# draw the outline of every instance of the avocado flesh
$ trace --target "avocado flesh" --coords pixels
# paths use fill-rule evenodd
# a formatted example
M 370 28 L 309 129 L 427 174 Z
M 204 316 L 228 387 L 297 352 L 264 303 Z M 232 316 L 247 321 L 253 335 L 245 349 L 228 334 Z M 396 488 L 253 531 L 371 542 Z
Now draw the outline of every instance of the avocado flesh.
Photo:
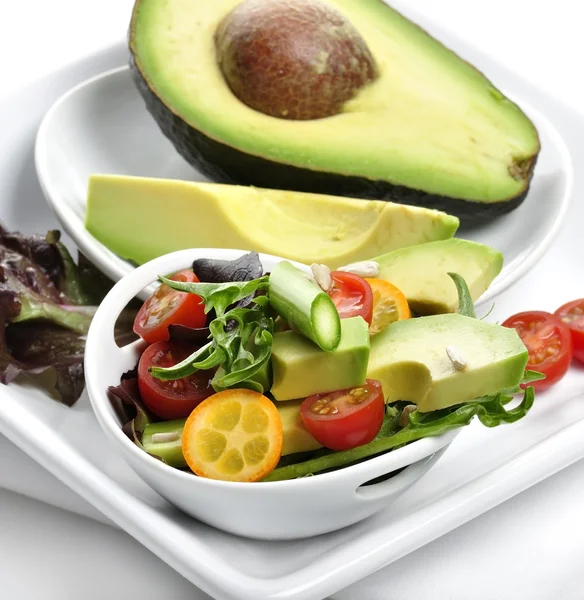
M 403 292 L 407 299 L 411 309 L 415 314 L 424 315 L 457 312 L 459 303 L 458 294 L 455 285 L 448 273 L 457 273 L 465 279 L 474 302 L 484 293 L 501 270 L 503 265 L 503 256 L 499 251 L 482 244 L 457 238 L 427 243 L 400 249 L 373 259 L 380 264 L 379 278 L 389 281 Z
M 401 400 L 415 403 L 421 412 L 435 411 L 469 401 L 478 397 L 516 386 L 522 380 L 528 357 L 528 351 L 515 330 L 454 313 L 423 317 L 396 322 L 372 339 L 367 377 L 380 380 L 387 403 Z M 463 371 L 456 371 L 445 349 L 452 346 L 466 360 L 467 368 Z
M 364 385 L 366 379 L 370 349 L 369 326 L 361 316 L 341 320 L 341 342 L 335 351 L 325 352 L 310 340 L 299 333 L 288 331 L 274 334 L 271 359 L 273 376 L 271 392 L 276 401 L 295 400 L 317 394 Z
M 463 217 L 492 215 L 512 209 L 525 196 L 540 147 L 537 131 L 526 115 L 479 72 L 410 21 L 378 0 L 330 0 L 357 28 L 374 54 L 381 76 L 345 105 L 343 112 L 332 117 L 309 121 L 289 121 L 270 117 L 247 107 L 233 96 L 218 67 L 212 36 L 219 21 L 241 0 L 217 0 L 210 4 L 199 0 L 173 0 L 172 7 L 164 0 L 137 0 L 129 36 L 134 78 L 155 120 L 185 158 L 217 181 L 393 200 L 443 209 Z
M 319 449 L 322 446 L 305 428 L 300 415 L 300 409 L 303 399 L 302 400 L 275 403 L 281 420 L 283 435 L 282 456 L 302 452 L 306 452 Z
M 441 212 L 380 201 L 366 202 L 348 198 L 237 186 L 111 175 L 92 175 L 90 179 L 87 199 L 86 228 L 97 239 L 117 255 L 140 264 L 172 251 L 194 247 L 213 248 L 231 248 L 268 253 L 308 264 L 315 262 L 323 263 L 333 268 L 369 258 L 375 254 L 414 244 L 453 237 L 459 222 L 457 218 Z

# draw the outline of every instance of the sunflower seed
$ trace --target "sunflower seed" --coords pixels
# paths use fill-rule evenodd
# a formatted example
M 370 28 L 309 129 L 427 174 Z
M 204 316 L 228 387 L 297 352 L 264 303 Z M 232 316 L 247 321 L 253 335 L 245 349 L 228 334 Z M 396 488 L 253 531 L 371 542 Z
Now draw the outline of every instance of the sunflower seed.
M 331 274 L 331 270 L 325 265 L 314 263 L 311 266 L 311 268 L 315 281 L 324 292 L 328 292 L 332 287 L 333 283 Z
M 456 371 L 464 371 L 468 366 L 468 364 L 463 356 L 460 351 L 456 348 L 452 346 L 446 347 L 446 352 Z
M 179 440 L 179 436 L 178 432 L 167 432 L 165 433 L 154 433 L 151 439 L 152 443 L 164 443 L 171 442 Z
M 351 273 L 363 277 L 377 277 L 380 271 L 380 267 L 378 262 L 372 260 L 368 260 L 349 264 L 338 269 L 338 270 Z

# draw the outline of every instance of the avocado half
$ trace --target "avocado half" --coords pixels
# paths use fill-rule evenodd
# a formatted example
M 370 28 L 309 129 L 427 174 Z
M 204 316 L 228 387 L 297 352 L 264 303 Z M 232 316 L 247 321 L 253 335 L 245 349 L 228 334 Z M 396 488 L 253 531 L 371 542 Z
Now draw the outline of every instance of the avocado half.
M 463 222 L 494 217 L 515 209 L 526 197 L 540 149 L 539 134 L 530 119 L 475 68 L 381 0 L 327 0 L 359 30 L 376 60 L 380 77 L 363 89 L 336 116 L 306 121 L 280 120 L 249 108 L 234 96 L 219 69 L 213 35 L 221 19 L 243 0 L 136 0 L 129 33 L 130 65 L 134 81 L 157 125 L 186 161 L 215 182 L 392 201 L 442 210 L 458 216 Z

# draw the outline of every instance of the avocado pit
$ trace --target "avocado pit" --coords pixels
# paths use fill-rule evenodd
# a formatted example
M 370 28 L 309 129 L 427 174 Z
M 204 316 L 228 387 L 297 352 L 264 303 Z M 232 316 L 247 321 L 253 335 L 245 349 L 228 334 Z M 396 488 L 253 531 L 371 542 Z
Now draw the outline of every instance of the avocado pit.
M 223 18 L 216 31 L 214 38 L 218 64 L 225 80 L 236 97 L 252 109 L 274 117 L 293 120 L 307 120 L 329 117 L 340 113 L 344 104 L 355 96 L 360 89 L 377 78 L 377 68 L 373 57 L 365 41 L 358 31 L 339 11 L 319 0 L 245 0 Z

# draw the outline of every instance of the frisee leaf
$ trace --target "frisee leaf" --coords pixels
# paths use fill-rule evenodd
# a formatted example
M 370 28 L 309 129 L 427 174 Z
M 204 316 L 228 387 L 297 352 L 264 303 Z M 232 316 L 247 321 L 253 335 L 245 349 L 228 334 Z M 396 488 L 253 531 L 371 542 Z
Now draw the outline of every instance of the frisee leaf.
M 234 308 L 224 315 L 213 320 L 209 326 L 212 340 L 204 346 L 176 365 L 167 368 L 151 367 L 150 372 L 153 376 L 163 380 L 173 380 L 189 376 L 197 371 L 219 367 L 210 383 L 217 392 L 251 380 L 270 358 L 273 339 L 273 319 L 266 314 L 267 304 L 261 301 L 255 304 L 256 308 Z M 251 387 L 262 393 L 268 390 L 252 380 Z
M 458 274 L 449 272 L 448 274 L 453 281 L 456 287 L 459 299 L 458 313 L 469 317 L 476 318 L 474 303 L 467 284 L 464 278 Z
M 273 319 L 267 316 L 265 312 L 265 306 L 252 309 L 240 308 L 229 311 L 224 317 L 215 319 L 210 326 L 213 338 L 213 343 L 225 353 L 226 359 L 211 383 L 215 390 L 230 388 L 253 377 L 265 364 L 270 359 L 273 339 Z
M 196 283 L 182 282 L 174 281 L 160 275 L 160 281 L 175 290 L 192 293 L 201 297 L 205 305 L 205 313 L 209 313 L 213 308 L 218 318 L 223 316 L 228 307 L 254 294 L 259 291 L 267 289 L 269 277 L 264 276 L 254 280 L 241 282 L 211 283 L 202 282 Z

